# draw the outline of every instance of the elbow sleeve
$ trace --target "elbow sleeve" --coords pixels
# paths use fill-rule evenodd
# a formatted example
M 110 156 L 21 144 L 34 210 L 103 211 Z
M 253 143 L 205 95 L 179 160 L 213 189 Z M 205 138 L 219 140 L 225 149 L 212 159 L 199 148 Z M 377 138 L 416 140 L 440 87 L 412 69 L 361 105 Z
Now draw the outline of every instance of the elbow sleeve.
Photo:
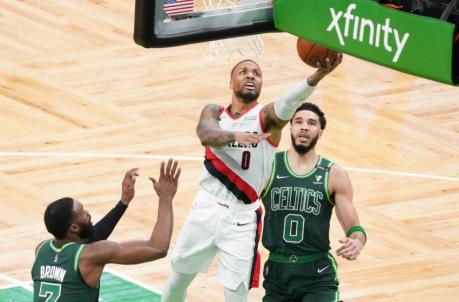
M 93 236 L 89 240 L 89 242 L 95 242 L 101 240 L 106 240 L 110 235 L 121 218 L 125 212 L 128 207 L 120 201 L 117 205 L 100 220 L 94 227 L 95 231 Z
M 308 85 L 306 81 L 302 81 L 297 84 L 286 93 L 277 100 L 274 104 L 274 109 L 276 116 L 280 119 L 285 121 L 290 120 L 293 116 L 296 110 L 313 92 L 315 87 Z

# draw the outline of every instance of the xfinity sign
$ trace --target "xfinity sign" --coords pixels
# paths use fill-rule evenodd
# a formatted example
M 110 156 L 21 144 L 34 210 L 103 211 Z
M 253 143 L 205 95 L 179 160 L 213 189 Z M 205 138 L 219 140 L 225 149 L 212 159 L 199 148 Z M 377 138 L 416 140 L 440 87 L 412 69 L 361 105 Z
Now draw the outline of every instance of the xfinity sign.
M 456 35 L 457 27 L 452 23 L 434 18 L 414 14 L 382 6 L 379 1 L 357 0 L 275 0 L 273 13 L 276 28 L 290 33 L 337 51 L 407 73 L 450 84 L 459 84 L 459 66 L 454 65 L 454 48 L 453 39 Z
M 330 12 L 332 20 L 327 29 L 328 32 L 335 32 L 339 42 L 342 46 L 346 46 L 346 41 L 350 39 L 364 43 L 366 43 L 374 47 L 379 48 L 383 47 L 388 52 L 393 54 L 392 62 L 396 63 L 399 59 L 403 52 L 403 50 L 407 44 L 411 33 L 401 33 L 395 28 L 391 26 L 391 19 L 386 17 L 384 24 L 377 23 L 370 19 L 354 14 L 353 12 L 358 6 L 354 3 L 350 3 L 346 11 L 337 11 L 333 8 L 330 8 Z

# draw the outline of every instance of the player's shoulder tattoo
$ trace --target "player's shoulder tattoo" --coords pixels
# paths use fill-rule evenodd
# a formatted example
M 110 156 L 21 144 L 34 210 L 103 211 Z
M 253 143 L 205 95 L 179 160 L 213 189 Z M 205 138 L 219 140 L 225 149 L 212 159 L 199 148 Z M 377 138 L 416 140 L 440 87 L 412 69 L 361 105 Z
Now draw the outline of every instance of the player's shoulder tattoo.
M 219 105 L 215 104 L 207 104 L 203 109 L 203 111 L 202 112 L 211 116 L 218 116 L 220 113 L 223 107 Z
M 267 130 L 274 128 L 278 128 L 280 129 L 284 127 L 284 125 L 289 121 L 284 121 L 279 119 L 276 114 L 275 112 L 274 103 L 269 103 L 263 107 L 262 111 L 265 118 L 264 120 L 265 124 Z
M 207 104 L 202 110 L 198 123 L 197 128 L 198 132 L 200 132 L 209 128 L 214 128 L 217 123 L 223 107 L 219 105 L 213 104 Z
M 270 103 L 266 105 L 262 108 L 262 110 L 265 114 L 266 113 L 272 112 L 274 109 L 274 103 Z

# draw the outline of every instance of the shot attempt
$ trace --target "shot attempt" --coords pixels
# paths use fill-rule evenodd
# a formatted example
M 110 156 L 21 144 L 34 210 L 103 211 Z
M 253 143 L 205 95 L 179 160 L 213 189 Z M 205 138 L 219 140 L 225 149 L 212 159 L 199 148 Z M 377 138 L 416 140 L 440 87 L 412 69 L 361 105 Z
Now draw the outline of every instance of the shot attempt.
M 248 290 L 253 287 L 258 287 L 259 280 L 260 260 L 257 249 L 261 233 L 261 207 L 257 201 L 271 174 L 271 168 L 277 146 L 280 142 L 282 129 L 292 117 L 295 111 L 313 91 L 315 86 L 341 63 L 343 55 L 339 54 L 334 61 L 326 60 L 326 64 L 320 65 L 314 73 L 294 86 L 274 103 L 263 106 L 257 102 L 262 86 L 262 72 L 260 66 L 253 60 L 244 60 L 235 65 L 231 71 L 229 86 L 232 91 L 231 104 L 225 107 L 213 104 L 205 106 L 201 114 L 196 133 L 205 149 L 204 165 L 200 181 L 201 189 L 194 198 L 191 210 L 183 226 L 172 255 L 172 275 L 167 282 L 163 291 L 162 302 L 177 302 L 185 300 L 187 288 L 198 272 L 207 272 L 214 257 L 218 252 L 218 277 L 224 288 L 225 301 L 247 301 Z

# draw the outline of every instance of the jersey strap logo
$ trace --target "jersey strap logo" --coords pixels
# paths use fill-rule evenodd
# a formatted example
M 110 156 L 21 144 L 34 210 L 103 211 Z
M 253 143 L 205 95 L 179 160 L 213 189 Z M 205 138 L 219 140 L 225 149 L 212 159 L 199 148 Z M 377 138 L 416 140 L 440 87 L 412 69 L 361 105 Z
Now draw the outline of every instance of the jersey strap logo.
M 322 179 L 322 175 L 315 175 L 315 180 L 317 180 L 313 183 L 316 184 L 323 184 Z
M 249 121 L 253 121 L 257 119 L 257 116 L 246 116 L 244 119 L 244 120 Z
M 277 179 L 284 179 L 290 177 L 288 175 L 284 176 L 277 175 L 276 178 Z

